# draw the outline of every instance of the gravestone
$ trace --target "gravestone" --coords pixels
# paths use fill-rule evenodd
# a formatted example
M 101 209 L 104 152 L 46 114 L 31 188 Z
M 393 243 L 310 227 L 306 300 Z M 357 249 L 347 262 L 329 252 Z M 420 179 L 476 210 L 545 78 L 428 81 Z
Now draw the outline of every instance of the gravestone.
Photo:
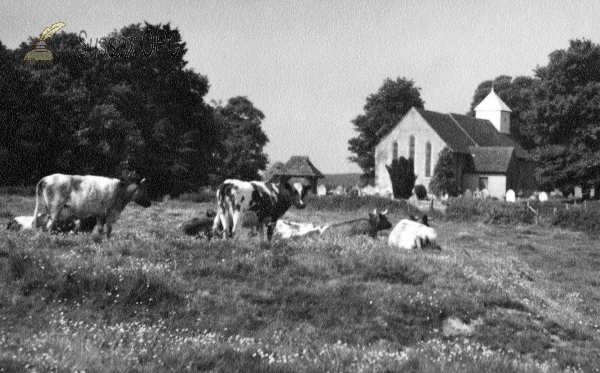
M 327 192 L 325 185 L 321 184 L 320 183 L 317 187 L 317 195 L 320 196 L 325 196 Z
M 506 192 L 506 201 L 509 202 L 515 202 L 516 200 L 516 196 L 514 190 L 510 189 Z
M 545 192 L 541 192 L 538 197 L 538 198 L 540 201 L 541 202 L 546 202 L 548 199 L 548 194 Z

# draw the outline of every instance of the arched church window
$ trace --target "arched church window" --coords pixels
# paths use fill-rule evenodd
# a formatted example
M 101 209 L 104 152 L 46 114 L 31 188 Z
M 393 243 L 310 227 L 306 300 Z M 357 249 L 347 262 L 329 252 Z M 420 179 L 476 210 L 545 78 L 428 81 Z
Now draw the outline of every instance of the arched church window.
M 409 140 L 409 152 L 408 157 L 410 161 L 414 164 L 415 150 L 415 139 L 414 135 L 410 135 Z
M 398 142 L 396 141 L 393 142 L 392 155 L 392 160 L 394 160 L 398 159 Z
M 430 177 L 431 175 L 431 153 L 432 151 L 431 144 L 428 140 L 426 143 L 425 172 L 425 177 Z

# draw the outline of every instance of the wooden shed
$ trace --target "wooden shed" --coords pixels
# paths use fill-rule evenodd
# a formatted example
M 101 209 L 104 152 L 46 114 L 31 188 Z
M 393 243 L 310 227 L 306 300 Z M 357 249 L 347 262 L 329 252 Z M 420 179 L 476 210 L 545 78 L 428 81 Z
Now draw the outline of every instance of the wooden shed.
M 305 180 L 310 185 L 312 193 L 316 194 L 317 190 L 318 179 L 325 177 L 311 162 L 307 156 L 292 156 L 281 169 L 275 171 L 274 175 L 279 177 L 290 178 L 296 178 Z

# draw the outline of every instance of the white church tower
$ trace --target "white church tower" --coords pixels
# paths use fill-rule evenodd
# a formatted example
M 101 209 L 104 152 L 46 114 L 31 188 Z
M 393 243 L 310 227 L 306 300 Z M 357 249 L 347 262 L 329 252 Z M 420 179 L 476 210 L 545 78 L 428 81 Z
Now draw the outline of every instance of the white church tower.
M 478 106 L 474 109 L 476 113 L 476 118 L 489 120 L 501 133 L 510 134 L 510 116 L 511 110 L 494 91 L 493 86 L 491 91 L 485 99 L 480 102 Z

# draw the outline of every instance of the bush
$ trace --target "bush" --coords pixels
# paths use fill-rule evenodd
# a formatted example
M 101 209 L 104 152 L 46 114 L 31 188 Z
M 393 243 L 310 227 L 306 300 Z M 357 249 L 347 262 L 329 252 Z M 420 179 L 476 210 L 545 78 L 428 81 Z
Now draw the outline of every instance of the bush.
M 427 198 L 427 190 L 425 186 L 421 184 L 417 184 L 414 189 L 416 197 L 420 200 L 423 200 Z
M 443 195 L 447 193 L 451 196 L 458 196 L 460 193 L 460 189 L 456 170 L 457 168 L 456 161 L 456 157 L 449 148 L 444 148 L 440 154 L 438 160 L 434 169 L 432 178 L 429 184 L 429 188 L 432 193 L 438 196 Z
M 209 188 L 203 188 L 196 192 L 188 192 L 180 194 L 177 198 L 179 201 L 188 202 L 200 203 L 207 202 L 216 202 L 216 191 Z
M 394 198 L 399 199 L 407 199 L 411 196 L 414 185 L 417 176 L 414 173 L 414 164 L 412 159 L 407 160 L 406 158 L 402 157 L 393 160 L 391 166 L 385 165 L 388 171 L 391 179 Z
M 446 219 L 454 221 L 478 221 L 491 224 L 517 224 L 521 223 L 530 224 L 534 222 L 534 213 L 529 210 L 526 205 L 518 203 L 513 203 L 488 199 L 467 198 L 459 197 L 457 198 L 451 198 L 448 202 L 446 213 Z
M 321 211 L 356 211 L 361 209 L 371 211 L 375 208 L 382 211 L 387 209 L 390 213 L 395 213 L 399 212 L 407 214 L 418 214 L 420 210 L 403 200 L 396 200 L 375 196 L 354 196 L 350 195 L 342 196 L 321 196 L 309 195 L 304 199 L 307 209 Z
M 597 234 L 600 230 L 600 211 L 592 210 L 585 210 L 582 208 L 573 208 L 568 210 L 560 210 L 553 216 L 552 225 L 575 230 L 581 231 L 592 234 Z

